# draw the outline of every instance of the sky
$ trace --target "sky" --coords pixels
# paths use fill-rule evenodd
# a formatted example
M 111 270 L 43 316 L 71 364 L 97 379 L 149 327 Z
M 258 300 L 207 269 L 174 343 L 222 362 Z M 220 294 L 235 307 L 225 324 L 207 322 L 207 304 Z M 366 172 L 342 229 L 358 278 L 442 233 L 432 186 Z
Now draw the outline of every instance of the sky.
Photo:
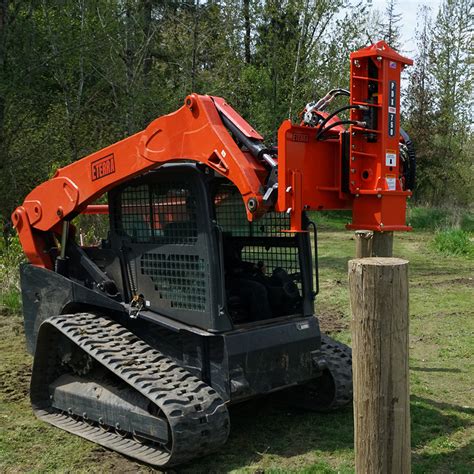
M 403 53 L 408 54 L 414 54 L 416 51 L 415 31 L 417 26 L 417 13 L 420 5 L 427 5 L 431 7 L 434 18 L 436 15 L 442 0 L 398 0 L 396 6 L 396 13 L 402 14 L 402 19 L 401 23 L 402 31 Z M 373 7 L 379 10 L 384 11 L 387 5 L 387 0 L 372 0 Z

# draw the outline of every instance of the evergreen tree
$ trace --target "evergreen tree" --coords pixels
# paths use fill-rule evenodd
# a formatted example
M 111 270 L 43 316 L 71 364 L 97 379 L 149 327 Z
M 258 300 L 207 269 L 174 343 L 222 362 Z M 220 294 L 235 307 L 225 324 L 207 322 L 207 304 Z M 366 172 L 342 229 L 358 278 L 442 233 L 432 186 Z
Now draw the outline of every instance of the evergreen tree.
M 444 0 L 439 10 L 433 30 L 432 66 L 435 98 L 433 106 L 435 112 L 436 130 L 433 143 L 437 152 L 433 160 L 432 176 L 436 184 L 433 190 L 433 203 L 439 205 L 453 200 L 461 204 L 468 204 L 472 195 L 472 155 L 467 155 L 465 146 L 472 134 L 473 106 L 472 43 L 473 19 L 473 3 L 469 0 Z
M 433 46 L 431 9 L 425 5 L 418 9 L 418 24 L 416 32 L 417 53 L 414 59 L 414 64 L 410 69 L 409 84 L 404 105 L 407 112 L 407 119 L 403 125 L 416 145 L 417 157 L 417 183 L 414 197 L 418 200 L 423 199 L 429 202 L 432 198 L 431 192 L 435 187 L 436 183 L 432 181 L 432 168 L 434 161 L 432 142 L 435 131 L 434 111 L 433 110 L 435 99 L 434 82 L 432 72 L 432 50 Z
M 401 35 L 400 30 L 400 24 L 402 19 L 402 15 L 396 12 L 397 0 L 388 0 L 385 11 L 384 32 L 383 38 L 389 46 L 395 49 L 399 50 L 401 46 L 400 39 Z

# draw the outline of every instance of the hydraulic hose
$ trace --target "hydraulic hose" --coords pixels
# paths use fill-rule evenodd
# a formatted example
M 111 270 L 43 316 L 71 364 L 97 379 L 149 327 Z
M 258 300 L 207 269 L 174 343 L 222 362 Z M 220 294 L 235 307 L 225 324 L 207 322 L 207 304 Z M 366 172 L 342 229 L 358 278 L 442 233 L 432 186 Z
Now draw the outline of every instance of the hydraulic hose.
M 404 166 L 403 174 L 405 179 L 405 189 L 409 190 L 413 190 L 415 185 L 416 171 L 416 154 L 414 145 L 409 136 L 401 127 L 400 130 L 400 134 L 402 137 L 405 145 L 407 149 L 408 161 L 407 166 Z
M 321 139 L 320 137 L 328 131 L 337 126 L 342 125 L 354 125 L 361 126 L 361 127 L 365 126 L 365 122 L 356 121 L 352 120 L 342 120 L 333 123 L 319 132 L 316 137 L 316 141 Z
M 340 95 L 350 96 L 350 92 L 346 90 L 341 88 L 336 88 L 338 89 L 333 89 L 330 91 L 322 98 L 316 103 L 314 109 L 317 110 L 321 111 L 325 109 L 332 101 L 335 98 Z
M 333 112 L 325 118 L 321 124 L 319 125 L 320 129 L 320 133 L 317 135 L 319 136 L 323 130 L 325 126 L 333 117 L 346 110 L 353 109 L 363 110 L 367 110 L 367 107 L 359 105 L 348 105 L 343 107 L 342 107 Z

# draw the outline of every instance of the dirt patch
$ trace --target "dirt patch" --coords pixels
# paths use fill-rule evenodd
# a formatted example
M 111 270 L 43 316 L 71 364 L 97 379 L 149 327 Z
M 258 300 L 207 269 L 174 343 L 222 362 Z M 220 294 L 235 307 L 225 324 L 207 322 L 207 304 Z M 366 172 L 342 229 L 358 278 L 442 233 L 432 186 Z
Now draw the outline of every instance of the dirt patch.
M 328 333 L 337 333 L 345 330 L 349 328 L 349 323 L 345 317 L 343 312 L 335 310 L 330 312 L 326 311 L 323 311 L 317 314 L 320 323 L 321 331 Z
M 465 313 L 464 312 L 456 311 L 439 311 L 441 312 L 437 312 L 433 313 L 433 317 L 439 318 L 456 317 L 461 317 L 465 316 Z
M 29 391 L 29 387 L 31 375 L 31 368 L 29 364 L 24 364 L 13 370 L 0 370 L 0 394 L 1 398 L 8 402 L 15 402 L 27 398 Z
M 444 283 L 450 284 L 448 283 L 454 284 L 465 285 L 474 287 L 474 278 L 468 277 L 470 278 L 460 278 L 454 279 L 450 281 L 449 280 Z
M 104 468 L 104 472 L 111 472 L 123 474 L 144 473 L 160 472 L 162 471 L 157 471 L 146 465 L 132 461 L 125 457 L 119 454 L 98 446 L 91 451 L 85 460 L 85 465 L 92 463 L 100 465 Z M 168 474 L 174 471 L 166 471 Z

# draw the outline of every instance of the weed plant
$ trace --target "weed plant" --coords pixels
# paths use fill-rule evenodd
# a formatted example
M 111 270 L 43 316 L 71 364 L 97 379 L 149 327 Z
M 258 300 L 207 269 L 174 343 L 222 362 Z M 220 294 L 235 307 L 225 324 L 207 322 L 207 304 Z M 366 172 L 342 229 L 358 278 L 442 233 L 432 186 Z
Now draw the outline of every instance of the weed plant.
M 5 313 L 13 313 L 17 314 L 21 309 L 21 303 L 19 277 L 19 266 L 25 259 L 20 243 L 16 236 L 7 240 L 3 239 L 0 240 L 0 312 Z
M 444 255 L 464 256 L 470 258 L 474 258 L 474 239 L 470 233 L 459 229 L 449 229 L 447 230 L 440 230 L 435 235 L 432 242 L 432 247 L 436 250 Z

